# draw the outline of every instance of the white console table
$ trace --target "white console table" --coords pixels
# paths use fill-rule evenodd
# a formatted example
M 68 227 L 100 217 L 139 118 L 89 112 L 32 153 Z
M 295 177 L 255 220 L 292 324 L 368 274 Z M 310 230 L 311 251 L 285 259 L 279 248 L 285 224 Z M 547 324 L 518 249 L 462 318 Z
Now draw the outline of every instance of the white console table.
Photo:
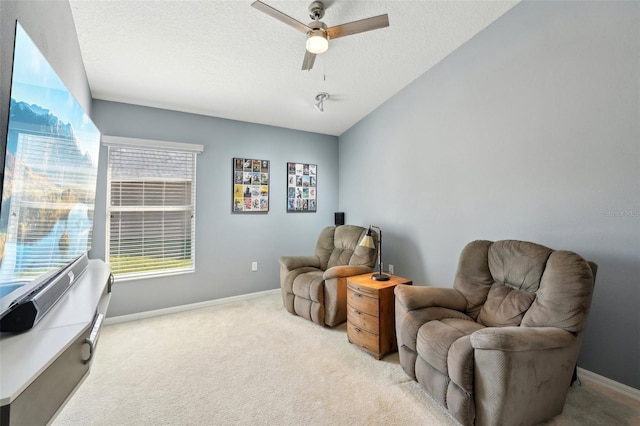
M 95 322 L 94 340 L 101 324 L 96 318 L 102 319 L 106 313 L 110 297 L 110 267 L 101 260 L 90 260 L 87 268 L 83 274 L 51 309 L 43 319 L 30 330 L 18 334 L 0 333 L 0 425 L 45 425 L 51 421 L 89 372 L 95 346 L 88 343 Z

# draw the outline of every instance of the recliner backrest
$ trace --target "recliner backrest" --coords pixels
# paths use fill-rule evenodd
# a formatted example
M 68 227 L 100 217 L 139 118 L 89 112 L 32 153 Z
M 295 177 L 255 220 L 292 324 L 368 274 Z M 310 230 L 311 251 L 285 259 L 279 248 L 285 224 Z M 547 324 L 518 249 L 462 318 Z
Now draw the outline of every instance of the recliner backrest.
M 453 287 L 462 293 L 467 301 L 465 313 L 476 321 L 480 311 L 486 300 L 487 295 L 494 282 L 488 266 L 488 254 L 490 246 L 494 243 L 490 241 L 478 240 L 469 243 L 464 247 L 459 257 L 458 266 L 457 271 L 455 275 Z
M 454 285 L 467 299 L 467 314 L 480 323 L 486 326 L 556 326 L 572 332 L 578 332 L 585 327 L 591 299 L 593 276 L 589 263 L 575 253 L 563 251 L 556 251 L 538 244 L 520 241 L 506 240 L 497 242 L 483 241 L 474 241 L 465 247 L 461 255 Z
M 478 316 L 478 321 L 486 326 L 519 326 L 525 313 L 533 302 L 540 284 L 547 260 L 553 251 L 546 247 L 533 243 L 508 240 L 495 242 L 490 246 L 488 254 L 488 266 L 494 281 L 490 289 L 485 302 Z
M 567 251 L 554 251 L 549 258 L 534 301 L 522 320 L 522 326 L 539 326 L 558 327 L 574 333 L 582 331 L 585 327 L 590 308 L 593 291 L 594 277 L 592 269 L 588 262 L 575 253 Z
M 323 229 L 319 235 L 316 245 L 315 255 L 319 257 L 320 261 L 320 265 L 322 270 L 326 270 L 330 258 L 333 252 L 335 247 L 334 242 L 335 226 L 330 226 Z
M 353 225 L 342 225 L 337 227 L 333 226 L 325 228 L 321 232 L 316 245 L 316 255 L 320 258 L 321 268 L 325 270 L 335 266 L 351 265 L 355 266 L 359 266 L 363 265 L 373 267 L 376 261 L 377 250 L 372 250 L 368 248 L 359 246 L 360 241 L 366 232 L 365 228 Z M 377 235 L 374 234 L 374 239 L 377 247 Z

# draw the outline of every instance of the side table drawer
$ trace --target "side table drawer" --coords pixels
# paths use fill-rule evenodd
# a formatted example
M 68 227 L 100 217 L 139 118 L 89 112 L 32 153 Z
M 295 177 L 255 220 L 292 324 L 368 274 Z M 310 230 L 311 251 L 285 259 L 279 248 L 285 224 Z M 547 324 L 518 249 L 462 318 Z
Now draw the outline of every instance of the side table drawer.
M 347 330 L 348 336 L 352 343 L 353 343 L 369 352 L 376 354 L 379 352 L 379 336 L 375 335 L 355 326 L 349 322 L 347 324 Z
M 377 297 L 378 291 L 377 289 L 373 288 L 353 282 L 348 280 L 347 283 L 347 287 L 355 292 L 366 295 L 372 297 Z
M 348 288 L 348 293 L 347 300 L 348 304 L 352 306 L 356 310 L 378 317 L 379 315 L 379 299 L 365 295 L 361 293 L 357 292 L 350 288 Z
M 347 317 L 350 323 L 351 323 L 356 327 L 369 332 L 378 336 L 379 332 L 379 318 L 366 313 L 360 311 L 349 305 L 347 305 Z

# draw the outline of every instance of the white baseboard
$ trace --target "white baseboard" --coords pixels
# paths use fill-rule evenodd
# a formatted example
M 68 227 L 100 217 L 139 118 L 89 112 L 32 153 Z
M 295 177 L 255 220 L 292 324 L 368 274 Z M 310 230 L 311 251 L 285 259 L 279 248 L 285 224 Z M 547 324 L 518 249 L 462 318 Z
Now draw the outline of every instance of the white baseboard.
M 584 369 L 578 367 L 577 371 L 579 379 L 586 382 L 591 382 L 606 387 L 615 392 L 617 392 L 634 399 L 640 402 L 640 390 L 623 384 Z
M 203 308 L 213 306 L 229 303 L 242 300 L 246 300 L 270 294 L 280 293 L 281 289 L 272 289 L 274 290 L 269 290 L 224 298 L 184 305 L 143 312 L 132 314 L 106 318 L 104 324 L 107 325 L 121 323 L 164 315 L 195 309 Z

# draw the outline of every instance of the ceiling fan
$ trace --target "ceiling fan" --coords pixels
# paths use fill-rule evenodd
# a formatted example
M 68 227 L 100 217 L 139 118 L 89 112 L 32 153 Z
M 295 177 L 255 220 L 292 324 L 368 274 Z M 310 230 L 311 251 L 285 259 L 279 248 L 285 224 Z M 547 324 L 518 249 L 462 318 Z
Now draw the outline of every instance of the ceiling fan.
M 326 24 L 319 20 L 324 17 L 325 7 L 321 1 L 313 1 L 309 7 L 309 16 L 314 21 L 306 25 L 259 0 L 256 0 L 251 6 L 282 22 L 302 32 L 307 34 L 306 49 L 305 56 L 303 61 L 302 70 L 311 70 L 317 54 L 324 53 L 328 48 L 328 40 L 382 28 L 389 26 L 388 14 L 385 14 L 327 28 Z

